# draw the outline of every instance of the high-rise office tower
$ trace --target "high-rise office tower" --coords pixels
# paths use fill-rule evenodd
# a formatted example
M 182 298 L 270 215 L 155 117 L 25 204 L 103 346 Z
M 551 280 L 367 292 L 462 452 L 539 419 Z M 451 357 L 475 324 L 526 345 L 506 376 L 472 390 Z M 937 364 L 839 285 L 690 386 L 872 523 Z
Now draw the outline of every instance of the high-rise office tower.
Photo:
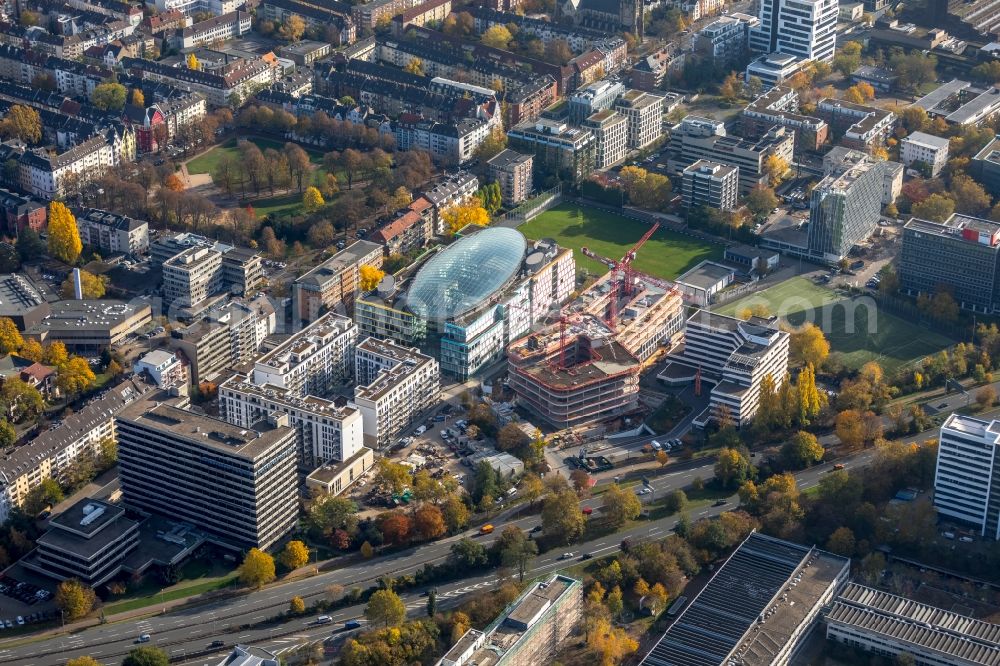
M 749 41 L 752 51 L 769 54 L 776 53 L 795 56 L 804 60 L 832 61 L 835 53 L 836 29 L 839 8 L 837 0 L 762 0 L 759 14 L 760 24 L 751 30 Z

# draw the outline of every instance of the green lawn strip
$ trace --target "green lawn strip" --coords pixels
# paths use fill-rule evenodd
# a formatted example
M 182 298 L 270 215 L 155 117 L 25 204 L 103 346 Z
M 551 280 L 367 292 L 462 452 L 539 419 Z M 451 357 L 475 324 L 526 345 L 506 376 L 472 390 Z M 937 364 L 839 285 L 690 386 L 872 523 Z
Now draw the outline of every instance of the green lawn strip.
M 583 255 L 580 248 L 586 247 L 599 255 L 614 260 L 620 259 L 649 229 L 647 224 L 606 211 L 570 204 L 563 204 L 547 211 L 518 228 L 529 239 L 554 238 L 561 246 L 573 249 L 578 268 L 597 275 L 607 272 L 608 267 L 599 261 Z M 633 264 L 638 271 L 664 279 L 674 279 L 703 260 L 721 258 L 724 248 L 678 233 L 660 229 L 639 251 Z
M 189 586 L 183 582 L 162 592 L 157 591 L 141 597 L 117 602 L 104 607 L 105 616 L 139 609 L 165 602 L 176 600 L 228 587 L 235 581 L 237 576 L 235 572 L 216 579 L 199 582 L 193 580 Z
M 795 326 L 810 320 L 822 329 L 830 343 L 832 352 L 847 368 L 858 369 L 866 362 L 876 360 L 889 372 L 952 345 L 954 341 L 940 334 L 914 325 L 878 308 L 872 299 L 863 297 L 853 300 L 834 291 L 817 285 L 803 277 L 796 277 L 762 291 L 722 306 L 715 311 L 733 317 L 742 310 L 757 304 L 765 305 L 773 313 Z M 868 320 L 874 311 L 876 318 L 871 327 Z

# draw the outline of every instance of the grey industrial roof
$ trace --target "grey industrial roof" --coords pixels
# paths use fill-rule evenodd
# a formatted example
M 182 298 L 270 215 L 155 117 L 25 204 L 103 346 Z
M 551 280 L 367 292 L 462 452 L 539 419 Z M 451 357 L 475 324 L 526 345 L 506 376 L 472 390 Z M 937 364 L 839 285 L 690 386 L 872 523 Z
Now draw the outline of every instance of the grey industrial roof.
M 677 278 L 677 283 L 688 285 L 702 289 L 710 289 L 728 277 L 732 276 L 736 272 L 731 268 L 711 261 L 705 260 L 694 267 Z
M 895 642 L 908 643 L 960 659 L 965 663 L 992 665 L 1000 664 L 1000 625 L 978 620 L 868 587 L 852 583 L 845 587 L 826 616 L 829 623 L 848 625 L 865 632 L 888 636 Z
M 647 666 L 718 666 L 725 663 L 730 654 L 742 643 L 748 630 L 755 625 L 804 562 L 818 552 L 813 549 L 753 532 L 738 548 L 676 620 L 641 663 Z

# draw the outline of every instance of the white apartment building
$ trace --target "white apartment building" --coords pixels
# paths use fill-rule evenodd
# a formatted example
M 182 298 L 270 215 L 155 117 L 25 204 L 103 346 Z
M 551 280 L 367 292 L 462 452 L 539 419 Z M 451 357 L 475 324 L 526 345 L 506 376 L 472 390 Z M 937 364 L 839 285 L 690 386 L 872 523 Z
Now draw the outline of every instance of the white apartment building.
M 187 49 L 219 41 L 224 41 L 237 38 L 251 30 L 251 16 L 248 12 L 240 11 L 233 11 L 192 25 L 181 29 L 178 35 L 181 48 Z
M 186 15 L 190 15 L 200 12 L 205 12 L 215 15 L 221 15 L 235 11 L 246 4 L 246 0 L 147 0 L 147 4 L 153 5 L 161 13 L 173 10 L 178 10 Z
M 628 139 L 628 148 L 633 149 L 641 149 L 662 137 L 664 97 L 651 93 L 632 89 L 625 92 L 614 105 L 614 110 L 627 119 Z
M 357 385 L 355 389 L 354 402 L 362 414 L 365 445 L 374 449 L 386 447 L 428 409 L 440 401 L 440 375 L 438 362 L 432 357 L 422 354 L 415 348 L 410 348 L 369 337 L 358 344 L 355 350 L 355 369 Z
M 324 315 L 263 356 L 254 364 L 253 383 L 257 385 L 271 385 L 289 390 L 296 395 L 326 395 L 335 387 L 350 379 L 352 374 L 352 359 L 357 341 L 357 327 L 351 319 L 332 312 Z
M 659 378 L 669 383 L 689 383 L 700 372 L 704 382 L 713 384 L 709 408 L 695 419 L 695 424 L 701 426 L 718 417 L 723 408 L 727 411 L 733 423 L 738 427 L 751 421 L 759 407 L 760 382 L 769 374 L 779 388 L 787 372 L 790 335 L 777 326 L 776 318 L 764 319 L 756 316 L 744 321 L 703 310 L 699 310 L 687 320 L 685 328 L 685 344 L 683 352 L 671 358 L 667 366 Z
M 928 165 L 931 170 L 931 177 L 936 177 L 944 167 L 949 157 L 949 139 L 939 137 L 918 131 L 914 132 L 903 139 L 901 143 L 900 157 L 903 164 L 908 167 L 912 166 L 915 162 L 920 162 Z
M 149 248 L 149 229 L 148 222 L 136 219 L 120 214 L 98 209 L 87 209 L 75 217 L 80 237 L 83 243 L 110 253 L 136 254 L 145 254 Z
M 296 431 L 296 443 L 299 468 L 310 472 L 331 461 L 344 462 L 355 456 L 363 447 L 363 432 L 361 410 L 349 404 L 340 408 L 334 401 L 312 395 L 301 396 L 288 389 L 266 384 L 261 386 L 253 383 L 247 375 L 236 374 L 219 385 L 219 403 L 222 416 L 228 423 L 249 429 L 273 413 L 288 414 L 290 426 Z
M 739 167 L 722 164 L 706 160 L 699 160 L 683 170 L 682 178 L 682 203 L 685 208 L 694 208 L 704 206 L 719 210 L 733 210 L 737 204 L 739 185 Z
M 101 177 L 109 169 L 115 165 L 116 160 L 113 148 L 101 134 L 92 138 L 58 155 L 52 156 L 40 150 L 26 151 L 19 160 L 19 183 L 26 190 L 35 196 L 48 200 L 59 199 L 71 191 L 76 191 L 81 185 Z
M 582 122 L 583 127 L 590 129 L 596 140 L 596 147 L 595 166 L 599 169 L 606 169 L 624 160 L 628 152 L 628 120 L 621 114 L 609 108 L 595 113 Z
M 934 505 L 940 515 L 973 526 L 982 536 L 994 539 L 1000 538 L 1000 487 L 997 450 L 1000 445 L 1000 420 L 988 421 L 960 414 L 951 414 L 940 428 L 934 491 Z
M 751 50 L 766 54 L 779 53 L 794 56 L 803 60 L 833 61 L 835 51 L 836 29 L 839 8 L 837 0 L 762 0 L 760 7 L 760 24 L 751 30 L 749 40 Z
M 222 273 L 222 253 L 211 248 L 201 247 L 192 247 L 167 260 L 163 265 L 163 299 L 175 307 L 191 307 L 220 292 L 223 286 Z
M 186 371 L 184 366 L 174 353 L 164 350 L 152 350 L 144 355 L 133 364 L 133 372 L 138 375 L 146 374 L 158 388 L 169 388 L 175 386 L 181 386 L 187 383 Z

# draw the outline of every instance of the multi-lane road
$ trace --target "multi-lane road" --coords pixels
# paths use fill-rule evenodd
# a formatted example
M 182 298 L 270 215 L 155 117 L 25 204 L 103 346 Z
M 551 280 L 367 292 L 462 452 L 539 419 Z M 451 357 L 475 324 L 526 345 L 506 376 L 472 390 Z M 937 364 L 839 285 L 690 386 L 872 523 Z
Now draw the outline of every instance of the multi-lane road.
M 448 556 L 453 543 L 466 535 L 488 542 L 496 537 L 479 537 L 470 532 L 292 582 L 275 585 L 242 596 L 143 618 L 107 624 L 72 634 L 54 636 L 17 646 L 0 645 L 0 663 L 61 666 L 69 658 L 88 655 L 106 664 L 117 664 L 132 647 L 140 634 L 150 634 L 152 643 L 178 658 L 205 650 L 213 640 L 224 640 L 227 646 L 237 643 L 255 644 L 278 650 L 320 639 L 331 634 L 346 620 L 360 618 L 361 606 L 341 610 L 333 615 L 336 625 L 310 626 L 307 619 L 296 619 L 264 629 L 240 630 L 240 626 L 261 622 L 285 610 L 292 596 L 301 596 L 309 603 L 323 596 L 328 586 L 338 584 L 347 588 L 366 587 L 382 576 L 412 572 L 430 562 L 439 562 Z M 599 556 L 615 552 L 624 538 L 643 539 L 664 537 L 675 525 L 676 517 L 665 517 L 613 535 L 568 547 L 575 554 L 589 553 Z M 695 477 L 711 478 L 713 462 L 709 460 L 682 470 L 671 472 L 652 481 L 654 494 L 643 496 L 644 500 L 659 499 L 667 492 L 689 485 Z M 496 574 L 477 572 L 455 583 L 438 585 L 438 598 L 442 604 L 474 589 L 492 584 Z M 530 574 L 534 576 L 555 570 L 573 562 L 559 559 L 561 551 L 553 551 L 535 558 Z M 801 488 L 815 486 L 830 467 L 823 465 L 799 472 L 796 476 Z M 734 496 L 726 506 L 701 508 L 693 510 L 692 519 L 707 517 L 735 507 Z M 513 524 L 527 530 L 540 523 L 537 515 L 497 523 L 497 532 L 506 525 Z M 841 461 L 847 468 L 867 464 L 873 455 L 873 451 L 864 451 Z M 415 592 L 403 596 L 409 607 L 416 609 L 426 602 Z M 584 506 L 599 506 L 600 498 L 583 501 Z M 211 657 L 194 663 L 218 663 Z

